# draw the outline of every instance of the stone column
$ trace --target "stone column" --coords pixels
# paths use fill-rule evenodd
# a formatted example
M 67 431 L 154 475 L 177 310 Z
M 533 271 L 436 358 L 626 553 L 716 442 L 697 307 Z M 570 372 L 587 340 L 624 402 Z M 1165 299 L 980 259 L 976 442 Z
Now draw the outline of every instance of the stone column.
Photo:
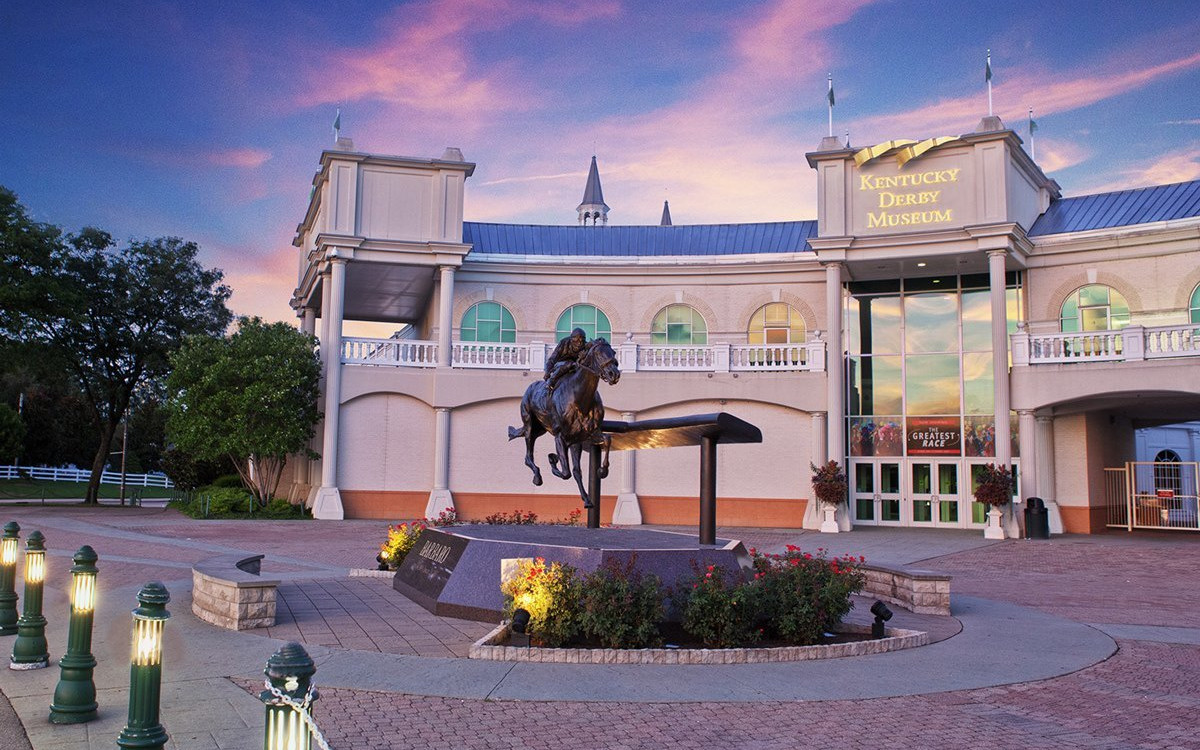
M 641 525 L 643 521 L 639 498 L 636 492 L 636 450 L 620 451 L 622 462 L 620 477 L 620 487 L 613 513 L 613 523 L 617 525 Z M 636 418 L 636 413 L 631 411 L 622 412 L 622 420 L 626 422 L 633 422 Z
M 1008 362 L 1008 342 L 1006 305 L 1006 250 L 993 250 L 988 252 L 991 312 L 992 318 L 991 324 L 993 361 L 994 411 L 996 465 L 1003 467 L 1011 466 L 1012 461 L 1010 419 L 1010 386 Z M 1003 521 L 1006 535 L 1011 538 L 1019 537 L 1020 532 L 1016 516 L 1016 506 L 1012 503 Z
M 437 518 L 442 511 L 455 509 L 453 497 L 449 489 L 450 447 L 450 409 L 445 407 L 436 407 L 435 412 L 435 434 L 433 487 L 428 500 L 425 514 L 426 518 Z
M 1063 534 L 1063 524 L 1060 510 L 1056 500 L 1053 416 L 1035 416 L 1036 429 L 1037 471 L 1039 493 L 1047 507 L 1050 530 L 1052 534 Z
M 827 442 L 827 414 L 823 412 L 814 412 L 810 414 L 812 449 L 810 459 L 813 465 L 820 466 L 828 461 Z M 810 472 L 801 471 L 806 478 L 801 485 L 808 490 L 809 499 L 805 509 L 802 524 L 803 529 L 819 530 L 822 520 L 821 509 L 811 485 L 807 478 Z
M 337 520 L 344 518 L 344 511 L 337 484 L 339 419 L 341 392 L 341 336 L 344 308 L 344 295 L 346 260 L 333 254 L 330 259 L 329 290 L 329 306 L 322 311 L 327 312 L 328 324 L 326 338 L 322 343 L 322 355 L 326 374 L 321 486 L 317 493 L 313 506 L 314 518 Z
M 437 363 L 438 367 L 451 367 L 453 320 L 454 281 L 455 266 L 443 265 L 440 269 L 439 302 L 439 318 Z
M 321 270 L 321 294 L 320 321 L 317 330 L 319 349 L 321 356 L 321 384 L 322 394 L 327 393 L 329 378 L 330 359 L 328 358 L 326 344 L 331 336 L 329 323 L 331 306 L 331 266 L 327 263 Z M 320 458 L 309 462 L 308 482 L 310 489 L 305 507 L 314 508 L 321 484 L 321 467 L 324 462 L 323 427 L 325 419 L 322 415 L 322 434 L 313 436 L 312 449 L 321 456 Z

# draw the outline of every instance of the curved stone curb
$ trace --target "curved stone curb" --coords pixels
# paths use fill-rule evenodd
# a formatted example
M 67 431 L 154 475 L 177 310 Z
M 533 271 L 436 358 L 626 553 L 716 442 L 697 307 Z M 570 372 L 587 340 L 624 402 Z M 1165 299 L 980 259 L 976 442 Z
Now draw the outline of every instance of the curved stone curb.
M 508 638 L 510 625 L 502 624 L 471 646 L 469 654 L 470 659 L 519 662 L 582 664 L 631 664 L 682 665 L 753 664 L 800 661 L 870 655 L 923 646 L 929 644 L 929 633 L 895 628 L 887 628 L 883 639 L 823 645 L 724 649 L 668 649 L 664 648 L 622 649 L 544 648 L 498 645 Z M 843 624 L 834 632 L 853 633 L 869 633 L 872 627 L 865 625 Z

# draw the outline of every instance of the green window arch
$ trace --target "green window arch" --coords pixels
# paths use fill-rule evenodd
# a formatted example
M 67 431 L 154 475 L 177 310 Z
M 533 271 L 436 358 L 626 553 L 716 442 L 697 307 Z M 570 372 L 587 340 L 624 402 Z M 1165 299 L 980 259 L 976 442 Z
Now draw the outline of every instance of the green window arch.
M 477 303 L 464 312 L 460 327 L 460 340 L 466 342 L 488 342 L 515 343 L 516 339 L 515 319 L 508 309 L 497 302 L 486 301 Z
M 575 327 L 581 328 L 589 339 L 602 337 L 611 342 L 612 338 L 612 329 L 609 319 L 605 313 L 595 306 L 590 304 L 577 304 L 565 309 L 556 322 L 556 340 L 560 341 L 568 336 Z
M 1200 285 L 1197 285 L 1192 294 L 1190 299 L 1189 310 L 1189 322 L 1195 324 L 1200 324 Z
M 747 344 L 756 345 L 789 344 L 804 343 L 806 339 L 806 327 L 802 316 L 796 309 L 785 303 L 773 302 L 758 309 L 752 316 L 748 327 Z
M 707 345 L 707 326 L 703 317 L 696 309 L 684 304 L 673 304 L 662 309 L 654 317 L 651 328 L 651 343 L 661 345 Z
M 1123 328 L 1131 323 L 1129 307 L 1123 295 L 1106 285 L 1092 284 L 1081 288 L 1072 293 L 1063 303 L 1060 315 L 1060 331 L 1065 332 L 1078 332 L 1116 330 Z

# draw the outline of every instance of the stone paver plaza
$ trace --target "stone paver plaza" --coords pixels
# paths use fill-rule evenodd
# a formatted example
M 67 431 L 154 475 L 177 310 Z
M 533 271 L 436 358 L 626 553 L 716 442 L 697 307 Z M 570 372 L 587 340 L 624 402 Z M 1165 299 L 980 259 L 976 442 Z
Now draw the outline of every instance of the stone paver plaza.
M 869 561 L 951 573 L 955 621 L 943 618 L 937 629 L 960 633 L 920 649 L 868 657 L 787 664 L 688 666 L 514 664 L 466 660 L 467 646 L 491 628 L 483 623 L 435 617 L 392 590 L 387 578 L 349 577 L 350 569 L 370 567 L 386 522 L 191 522 L 169 510 L 6 505 L 2 518 L 45 533 L 49 552 L 45 607 L 52 668 L 34 672 L 0 672 L 0 749 L 111 748 L 126 719 L 130 612 L 140 584 L 162 579 L 173 595 L 166 632 L 162 720 L 175 748 L 261 748 L 263 709 L 257 698 L 264 661 L 286 640 L 301 640 L 318 663 L 316 719 L 333 748 L 880 748 L 1200 748 L 1196 718 L 1200 711 L 1199 540 L 1195 536 L 1121 533 L 985 543 L 976 531 L 939 532 L 871 528 L 837 536 L 786 530 L 721 529 L 720 533 L 770 551 L 789 543 L 865 555 Z M 86 725 L 52 726 L 46 717 L 66 639 L 66 586 L 71 554 L 85 543 L 100 553 L 99 592 L 94 643 L 100 718 Z M 223 554 L 265 554 L 263 573 L 279 579 L 277 623 L 269 628 L 234 633 L 203 623 L 190 613 L 191 566 L 201 559 Z M 919 618 L 899 610 L 892 624 L 916 626 Z

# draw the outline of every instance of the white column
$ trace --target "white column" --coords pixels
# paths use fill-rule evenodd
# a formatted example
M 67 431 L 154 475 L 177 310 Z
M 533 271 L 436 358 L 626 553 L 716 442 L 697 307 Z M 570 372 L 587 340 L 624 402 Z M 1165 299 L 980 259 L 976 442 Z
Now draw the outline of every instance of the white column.
M 814 412 L 810 414 L 812 446 L 810 460 L 813 465 L 820 466 L 828 461 L 827 442 L 827 414 L 823 412 Z M 802 484 L 807 488 L 809 499 L 805 509 L 802 524 L 803 529 L 819 530 L 822 520 L 821 509 L 810 482 L 806 481 Z M 802 472 L 807 478 L 811 472 Z
M 1047 507 L 1050 530 L 1052 534 L 1063 534 L 1062 516 L 1056 499 L 1053 417 L 1049 416 L 1036 416 L 1037 471 L 1039 492 Z
M 437 518 L 442 511 L 455 509 L 453 497 L 449 489 L 450 457 L 450 409 L 445 407 L 436 407 L 435 414 L 434 481 L 425 512 L 426 518 Z
M 317 330 L 318 342 L 322 360 L 321 387 L 323 393 L 327 393 L 328 388 L 330 360 L 327 355 L 326 344 L 330 337 L 331 286 L 332 288 L 330 264 L 326 264 L 320 271 L 321 283 L 320 322 Z M 308 481 L 310 488 L 305 507 L 314 508 L 321 484 L 321 467 L 324 463 L 323 438 L 323 426 L 322 434 L 314 436 L 311 448 L 322 457 L 309 462 L 309 474 Z M 324 425 L 324 416 L 319 424 Z
M 994 250 L 988 252 L 989 275 L 990 279 L 991 324 L 993 359 L 994 411 L 996 465 L 1007 468 L 1012 463 L 1010 424 L 1010 384 L 1008 370 L 1008 342 L 1006 304 L 1006 250 Z M 1003 522 L 1007 536 L 1014 538 L 1019 536 L 1015 505 L 1010 505 Z
M 1023 500 L 1032 497 L 1040 497 L 1039 477 L 1037 463 L 1038 450 L 1036 421 L 1032 410 L 1018 410 L 1018 442 L 1020 451 L 1020 483 L 1021 489 L 1020 496 Z
M 438 344 L 437 363 L 439 367 L 449 367 L 451 362 L 453 319 L 454 280 L 455 270 L 454 266 L 445 265 L 440 267 Z
M 289 499 L 293 502 L 306 501 L 310 474 L 310 460 L 303 451 L 293 456 L 294 464 L 294 470 L 293 489 Z M 300 312 L 301 322 L 301 332 L 312 336 L 315 329 L 315 311 L 310 307 L 304 306 Z M 305 495 L 301 497 L 296 496 L 300 491 L 304 491 Z
M 828 323 L 827 390 L 827 409 L 828 419 L 826 447 L 827 460 L 834 460 L 844 464 L 844 410 L 845 396 L 842 315 L 842 278 L 843 264 L 831 263 L 826 266 L 826 315 Z
M 636 492 L 636 450 L 620 451 L 622 463 L 620 478 L 620 487 L 613 513 L 613 525 L 641 525 L 643 521 L 639 498 Z M 636 420 L 636 412 L 626 411 L 622 413 L 622 420 L 628 423 Z
M 326 374 L 321 486 L 317 493 L 313 506 L 314 518 L 339 520 L 345 517 L 337 483 L 339 415 L 341 395 L 341 334 L 344 309 L 345 259 L 334 256 L 329 259 L 330 267 L 328 305 L 323 311 L 328 319 L 326 338 L 322 342 L 322 356 Z

